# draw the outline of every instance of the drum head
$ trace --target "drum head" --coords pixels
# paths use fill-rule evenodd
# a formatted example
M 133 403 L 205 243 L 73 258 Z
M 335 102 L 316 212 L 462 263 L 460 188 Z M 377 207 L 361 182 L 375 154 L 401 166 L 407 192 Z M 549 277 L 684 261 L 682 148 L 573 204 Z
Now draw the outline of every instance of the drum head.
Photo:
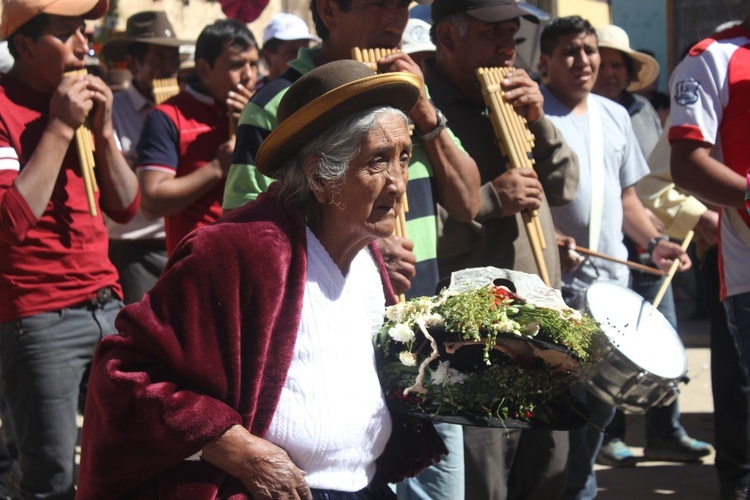
M 585 292 L 588 311 L 600 324 L 604 332 L 616 348 L 625 356 L 641 368 L 655 375 L 670 379 L 681 378 L 687 372 L 687 360 L 684 347 L 677 333 L 665 317 L 648 302 L 632 290 L 610 283 L 595 283 Z

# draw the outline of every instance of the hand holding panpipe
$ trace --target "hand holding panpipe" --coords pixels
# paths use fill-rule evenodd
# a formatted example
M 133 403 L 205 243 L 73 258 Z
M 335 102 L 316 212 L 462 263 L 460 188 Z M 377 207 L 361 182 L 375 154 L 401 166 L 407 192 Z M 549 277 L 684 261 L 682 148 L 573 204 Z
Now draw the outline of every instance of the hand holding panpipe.
M 95 164 L 95 159 L 93 153 L 93 140 L 91 131 L 85 122 L 75 130 L 75 138 L 81 171 L 84 182 L 85 189 L 89 210 L 91 216 L 97 216 L 97 208 L 94 193 L 98 191 L 94 170 Z M 64 76 L 84 76 L 88 74 L 86 68 L 74 71 L 66 72 Z
M 624 260 L 588 249 L 577 245 L 573 250 L 578 253 L 589 256 L 599 258 L 624 265 L 632 269 L 656 275 L 663 276 L 667 274 L 665 271 L 638 263 L 632 261 Z M 558 246 L 565 247 L 565 242 L 558 242 Z
M 477 75 L 485 102 L 490 111 L 490 119 L 502 153 L 508 158 L 509 168 L 533 168 L 534 162 L 532 151 L 534 144 L 534 137 L 529 130 L 526 121 L 511 104 L 503 99 L 504 92 L 501 86 L 501 81 L 515 68 L 500 67 L 496 68 L 477 68 Z M 550 281 L 543 255 L 543 250 L 547 247 L 538 215 L 538 211 L 525 210 L 522 215 L 531 247 L 541 278 L 549 286 Z

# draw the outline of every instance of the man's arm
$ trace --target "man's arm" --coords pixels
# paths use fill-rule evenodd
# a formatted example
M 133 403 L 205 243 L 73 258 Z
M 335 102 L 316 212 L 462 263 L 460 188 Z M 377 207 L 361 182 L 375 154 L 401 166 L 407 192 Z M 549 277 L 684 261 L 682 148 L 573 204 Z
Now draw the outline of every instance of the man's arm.
M 746 188 L 746 180 L 724 164 L 711 157 L 711 145 L 707 143 L 684 139 L 672 141 L 670 163 L 672 176 L 676 185 L 695 195 L 705 201 L 716 206 L 739 208 L 744 208 L 744 195 Z
M 176 170 L 179 160 L 177 137 L 178 132 L 173 122 L 162 112 L 157 109 L 150 113 L 142 132 L 138 147 L 139 167 L 137 171 L 138 179 L 141 189 L 141 197 L 140 208 L 145 218 L 152 219 L 177 213 L 191 205 L 223 179 L 229 167 L 234 146 L 234 138 L 219 145 L 215 158 L 202 167 L 184 176 L 176 177 Z
M 473 219 L 478 212 L 480 202 L 478 192 L 480 181 L 479 171 L 473 159 L 458 147 L 447 130 L 443 130 L 436 138 L 423 143 L 431 164 L 434 176 L 436 196 L 437 200 L 449 213 L 454 219 L 467 222 Z M 435 130 L 439 121 L 435 107 L 431 104 L 424 85 L 418 102 L 410 115 L 418 133 L 423 135 Z M 391 72 L 403 71 L 417 75 L 424 82 L 423 74 L 417 64 L 406 54 L 399 52 L 381 59 L 378 63 L 380 70 Z
M 99 201 L 102 209 L 115 220 L 122 223 L 129 221 L 136 214 L 137 206 L 134 202 L 138 194 L 138 183 L 136 177 L 116 143 L 112 118 L 113 96 L 111 90 L 100 78 L 90 75 L 86 77 L 89 89 L 93 92 L 92 98 L 96 104 L 92 121 L 92 130 L 96 147 L 94 152 L 97 176 L 101 193 Z

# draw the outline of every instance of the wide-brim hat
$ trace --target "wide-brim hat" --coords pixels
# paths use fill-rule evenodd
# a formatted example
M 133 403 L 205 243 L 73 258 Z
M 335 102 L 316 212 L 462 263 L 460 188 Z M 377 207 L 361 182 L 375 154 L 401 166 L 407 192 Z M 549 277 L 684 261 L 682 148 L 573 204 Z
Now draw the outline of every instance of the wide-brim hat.
M 2 13 L 0 33 L 5 40 L 33 18 L 41 14 L 45 14 L 65 16 L 81 16 L 85 19 L 99 19 L 105 15 L 109 7 L 109 0 L 4 0 L 2 6 Z
M 419 77 L 410 73 L 399 72 L 375 74 L 365 64 L 352 60 L 340 60 L 320 66 L 299 78 L 288 90 L 280 102 L 277 113 L 278 125 L 262 143 L 256 156 L 256 166 L 265 176 L 270 176 L 286 162 L 293 158 L 307 143 L 329 127 L 354 113 L 377 106 L 391 106 L 408 114 L 418 101 L 423 85 Z
M 164 11 L 143 11 L 130 16 L 126 23 L 126 30 L 124 36 L 114 38 L 106 42 L 102 49 L 102 55 L 112 62 L 124 61 L 129 45 L 137 42 L 169 47 L 176 47 L 194 43 L 193 41 L 178 39 L 171 24 Z
M 643 89 L 655 81 L 659 74 L 659 65 L 656 59 L 645 53 L 634 50 L 630 47 L 629 38 L 628 34 L 621 28 L 615 25 L 607 25 L 595 29 L 599 48 L 609 48 L 622 52 L 633 61 L 633 70 L 630 76 L 630 82 L 626 90 L 629 92 L 633 92 Z
M 539 23 L 538 17 L 529 11 L 519 6 L 515 0 L 434 0 L 432 7 L 432 20 L 435 25 L 444 18 L 459 13 L 464 13 L 478 20 L 489 23 L 501 22 L 521 17 L 533 23 Z

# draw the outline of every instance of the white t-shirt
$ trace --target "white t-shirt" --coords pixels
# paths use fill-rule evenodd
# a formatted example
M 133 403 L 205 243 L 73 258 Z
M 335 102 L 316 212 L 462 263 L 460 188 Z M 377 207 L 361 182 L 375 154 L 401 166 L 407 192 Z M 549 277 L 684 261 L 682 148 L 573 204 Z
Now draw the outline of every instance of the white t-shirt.
M 544 113 L 562 133 L 568 145 L 577 154 L 580 171 L 578 189 L 574 202 L 562 207 L 550 207 L 556 228 L 565 234 L 574 237 L 578 245 L 589 248 L 589 226 L 592 188 L 604 190 L 601 232 L 597 251 L 623 260 L 627 259 L 628 253 L 623 241 L 623 211 L 621 195 L 623 189 L 633 185 L 648 173 L 648 166 L 635 137 L 630 118 L 625 108 L 617 103 L 597 95 L 592 95 L 598 105 L 602 131 L 604 165 L 592 164 L 590 159 L 589 112 L 579 116 L 557 99 L 547 87 L 543 85 Z M 629 271 L 626 266 L 602 259 L 591 258 L 600 275 L 599 280 L 627 287 L 629 280 Z M 563 283 L 578 290 L 585 290 L 596 277 L 594 267 L 583 264 L 576 273 L 563 276 Z M 592 187 L 591 168 L 604 168 L 603 186 Z

